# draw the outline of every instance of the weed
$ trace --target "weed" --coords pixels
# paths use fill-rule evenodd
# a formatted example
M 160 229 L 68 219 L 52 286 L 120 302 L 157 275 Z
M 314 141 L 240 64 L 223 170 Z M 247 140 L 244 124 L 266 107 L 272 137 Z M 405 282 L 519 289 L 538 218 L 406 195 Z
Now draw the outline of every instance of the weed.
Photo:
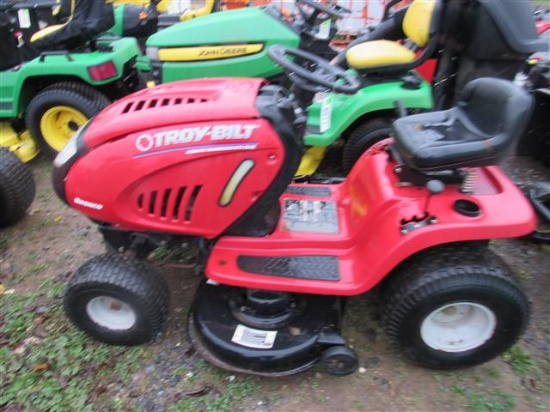
M 492 367 L 487 370 L 487 375 L 490 377 L 495 379 L 500 378 L 500 374 L 499 370 L 493 367 Z
M 9 237 L 3 232 L 1 233 L 0 234 L 0 253 L 2 253 L 8 249 L 10 243 L 9 241 Z
M 365 410 L 365 404 L 359 401 L 355 401 L 354 403 L 354 407 L 357 411 L 361 411 Z
M 503 355 L 503 360 L 511 365 L 512 369 L 521 376 L 525 376 L 536 371 L 538 369 L 535 361 L 534 361 L 529 353 L 518 346 L 515 346 Z
M 258 390 L 253 380 L 249 379 L 243 380 L 236 380 L 230 383 L 226 384 L 225 389 L 220 387 L 223 382 L 219 382 L 220 386 L 214 384 L 214 382 L 209 382 L 210 386 L 210 393 L 199 398 L 185 398 L 174 404 L 171 410 L 176 411 L 198 410 L 209 411 L 231 412 L 238 405 L 253 394 Z
M 504 412 L 513 410 L 516 405 L 515 401 L 512 395 L 501 391 L 497 389 L 488 394 L 471 393 L 465 396 L 469 399 L 469 410 L 472 412 L 483 412 L 487 411 L 492 412 Z
M 171 371 L 170 376 L 172 378 L 177 378 L 185 376 L 188 372 L 188 368 L 182 366 L 178 366 L 180 367 L 177 367 Z
M 533 279 L 533 278 L 532 274 L 528 271 L 526 270 L 522 270 L 517 273 L 518 278 L 523 281 L 529 281 Z
M 176 263 L 189 262 L 196 256 L 197 250 L 196 248 L 189 245 L 182 245 L 182 247 L 169 247 L 163 246 L 159 247 L 152 251 L 149 257 L 152 260 L 157 264 Z
M 30 275 L 34 275 L 44 271 L 48 269 L 49 267 L 49 265 L 45 263 L 39 263 L 34 265 L 29 269 L 28 274 Z
M 456 385 L 453 385 L 450 389 L 453 394 L 465 397 L 468 403 L 468 410 L 471 412 L 506 412 L 515 409 L 516 403 L 513 396 L 498 389 L 496 389 L 491 392 L 474 392 L 469 388 L 463 388 Z

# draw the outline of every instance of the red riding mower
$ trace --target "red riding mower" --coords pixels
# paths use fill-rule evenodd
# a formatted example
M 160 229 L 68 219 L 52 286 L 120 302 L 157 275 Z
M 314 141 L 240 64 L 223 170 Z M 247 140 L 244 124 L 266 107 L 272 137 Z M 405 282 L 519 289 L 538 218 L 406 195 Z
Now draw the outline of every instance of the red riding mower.
M 179 247 L 196 244 L 205 278 L 197 291 L 188 320 L 188 335 L 200 355 L 213 364 L 229 370 L 267 376 L 295 374 L 320 361 L 328 372 L 342 376 L 354 372 L 359 359 L 340 334 L 345 297 L 363 293 L 382 283 L 382 323 L 390 339 L 411 360 L 423 366 L 447 369 L 466 367 L 488 361 L 509 348 L 527 327 L 530 304 L 507 265 L 488 248 L 488 239 L 522 236 L 534 230 L 537 219 L 527 199 L 496 165 L 520 136 L 532 107 L 531 96 L 506 80 L 484 78 L 470 82 L 464 89 L 457 105 L 449 110 L 398 118 L 392 125 L 393 136 L 362 155 L 347 177 L 297 183 L 292 180 L 302 154 L 305 118 L 303 109 L 317 91 L 355 92 L 360 86 L 359 79 L 319 58 L 303 51 L 273 46 L 269 55 L 292 75 L 294 94 L 260 79 L 204 79 L 167 84 L 133 94 L 111 105 L 79 131 L 55 160 L 54 186 L 61 199 L 98 223 L 107 243 L 116 250 L 132 250 L 143 256 L 160 245 Z M 167 316 L 169 291 L 161 276 L 144 261 L 110 254 L 92 258 L 77 271 L 68 286 L 64 301 L 67 314 L 78 327 L 103 342 L 126 345 L 143 343 L 156 336 Z

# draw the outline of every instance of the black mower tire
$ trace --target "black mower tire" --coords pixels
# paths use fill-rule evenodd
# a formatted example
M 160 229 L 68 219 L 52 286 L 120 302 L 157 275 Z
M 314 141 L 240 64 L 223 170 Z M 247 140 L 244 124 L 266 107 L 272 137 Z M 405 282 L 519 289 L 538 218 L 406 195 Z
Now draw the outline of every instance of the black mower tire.
M 53 84 L 40 91 L 28 104 L 25 116 L 25 122 L 28 129 L 43 151 L 47 156 L 53 159 L 81 124 L 96 115 L 111 103 L 105 95 L 87 84 L 67 81 Z M 61 119 L 57 124 L 54 119 L 56 107 L 60 114 L 68 112 L 61 111 L 65 108 L 73 109 L 77 114 L 72 116 L 68 115 L 62 117 L 69 119 L 65 125 Z M 45 122 L 52 118 L 50 127 L 45 129 L 41 126 L 44 116 L 53 109 L 53 115 L 46 117 Z M 59 127 L 54 137 L 52 131 L 55 126 Z M 79 118 L 78 122 L 73 120 Z
M 349 173 L 352 168 L 363 153 L 376 143 L 390 137 L 392 119 L 385 117 L 378 117 L 365 122 L 353 130 L 350 134 L 343 149 L 342 162 L 342 166 L 345 173 Z
M 530 303 L 510 270 L 502 260 L 486 247 L 459 244 L 442 246 L 423 252 L 403 263 L 384 285 L 382 292 L 382 325 L 392 345 L 414 363 L 427 368 L 450 370 L 472 366 L 489 361 L 506 351 L 516 342 L 528 325 L 530 312 Z
M 32 171 L 28 166 L 22 162 L 6 148 L 0 148 L 0 228 L 6 227 L 14 224 L 22 218 L 34 199 L 36 191 L 36 187 Z
M 539 182 L 527 187 L 526 194 L 534 207 L 537 216 L 538 222 L 536 230 L 525 237 L 529 241 L 538 244 L 550 244 L 550 218 L 548 217 L 550 212 L 550 182 Z
M 158 335 L 167 319 L 169 306 L 169 292 L 166 283 L 157 271 L 142 261 L 127 259 L 121 256 L 107 254 L 92 258 L 77 270 L 68 285 L 64 298 L 64 308 L 67 315 L 75 325 L 92 337 L 102 342 L 117 345 L 136 345 L 150 341 Z

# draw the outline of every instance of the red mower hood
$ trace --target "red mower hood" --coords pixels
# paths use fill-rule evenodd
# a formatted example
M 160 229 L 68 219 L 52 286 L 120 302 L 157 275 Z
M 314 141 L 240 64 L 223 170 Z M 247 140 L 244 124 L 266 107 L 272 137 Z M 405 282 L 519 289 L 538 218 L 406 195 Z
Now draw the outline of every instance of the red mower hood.
M 260 114 L 255 106 L 259 88 L 267 82 L 263 79 L 251 78 L 210 78 L 206 79 L 183 81 L 165 84 L 138 92 L 124 98 L 112 104 L 98 115 L 89 126 L 84 139 L 87 147 L 92 148 L 114 139 L 147 129 L 191 122 L 258 118 Z

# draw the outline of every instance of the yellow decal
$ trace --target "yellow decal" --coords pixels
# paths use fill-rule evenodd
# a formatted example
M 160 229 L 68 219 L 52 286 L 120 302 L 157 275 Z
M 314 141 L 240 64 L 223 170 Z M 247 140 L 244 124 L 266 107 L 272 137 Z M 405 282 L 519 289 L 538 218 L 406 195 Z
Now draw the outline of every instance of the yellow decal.
M 263 44 L 230 44 L 232 45 L 214 46 L 182 47 L 178 48 L 170 48 L 160 49 L 158 54 L 161 61 L 192 61 L 211 60 L 229 58 L 254 54 L 259 52 L 264 48 Z

